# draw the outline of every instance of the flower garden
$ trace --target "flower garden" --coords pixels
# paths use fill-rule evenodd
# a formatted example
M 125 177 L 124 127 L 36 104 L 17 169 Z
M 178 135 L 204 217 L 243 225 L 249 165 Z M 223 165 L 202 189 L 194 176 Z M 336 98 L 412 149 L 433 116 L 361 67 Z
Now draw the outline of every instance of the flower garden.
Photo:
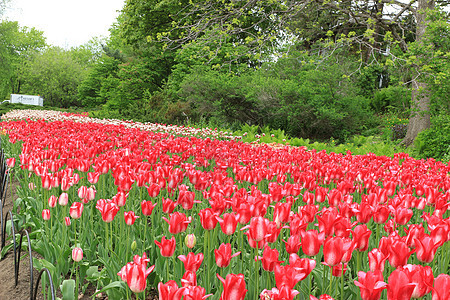
M 287 146 L 277 147 L 244 143 L 227 133 L 214 130 L 90 118 L 86 115 L 46 111 L 14 111 L 1 117 L 2 145 L 9 158 L 10 173 L 20 181 L 19 197 L 14 204 L 21 209 L 15 220 L 19 228 L 30 228 L 34 238 L 31 246 L 44 258 L 35 261 L 35 266 L 48 269 L 57 288 L 64 299 L 74 299 L 90 285 L 97 289 L 97 295 L 107 295 L 108 299 L 149 299 L 152 289 L 162 299 L 221 299 L 225 300 L 256 299 L 404 299 L 419 298 L 437 300 L 450 299 L 450 185 L 449 166 L 432 159 L 418 161 L 401 152 L 393 157 L 328 153 Z

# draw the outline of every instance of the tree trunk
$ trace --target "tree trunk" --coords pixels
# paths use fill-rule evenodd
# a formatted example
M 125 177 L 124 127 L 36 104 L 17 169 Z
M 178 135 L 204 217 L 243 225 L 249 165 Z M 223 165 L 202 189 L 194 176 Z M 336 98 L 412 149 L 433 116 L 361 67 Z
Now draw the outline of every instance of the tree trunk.
M 430 119 L 430 96 L 427 90 L 427 85 L 425 82 L 420 70 L 420 66 L 416 66 L 418 74 L 412 81 L 412 88 L 411 111 L 406 135 L 402 142 L 403 145 L 408 146 L 412 144 L 419 133 L 424 130 L 429 128 L 431 124 Z M 420 44 L 423 42 L 427 26 L 426 15 L 426 9 L 435 9 L 435 4 L 434 0 L 419 0 L 417 10 L 415 14 L 416 20 L 416 42 Z

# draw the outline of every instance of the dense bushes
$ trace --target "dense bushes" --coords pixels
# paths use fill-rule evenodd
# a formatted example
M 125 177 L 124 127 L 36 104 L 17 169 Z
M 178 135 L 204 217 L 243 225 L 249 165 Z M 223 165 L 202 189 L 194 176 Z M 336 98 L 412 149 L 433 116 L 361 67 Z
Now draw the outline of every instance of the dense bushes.
M 450 115 L 440 115 L 432 118 L 432 124 L 431 128 L 420 133 L 416 139 L 416 150 L 420 158 L 425 158 L 432 157 L 438 160 L 443 159 L 445 156 L 448 160 L 450 153 Z
M 317 69 L 310 65 L 298 65 L 281 62 L 271 65 L 267 65 L 259 70 L 238 75 L 212 70 L 197 69 L 184 78 L 177 93 L 177 97 L 186 101 L 190 107 L 190 113 L 188 117 L 195 121 L 205 118 L 222 125 L 235 123 L 266 126 L 276 129 L 281 129 L 291 136 L 298 137 L 305 137 L 324 140 L 334 137 L 342 140 L 352 134 L 358 133 L 368 126 L 376 125 L 367 99 L 357 94 L 353 88 L 351 80 L 344 77 L 340 66 L 334 65 L 324 65 Z

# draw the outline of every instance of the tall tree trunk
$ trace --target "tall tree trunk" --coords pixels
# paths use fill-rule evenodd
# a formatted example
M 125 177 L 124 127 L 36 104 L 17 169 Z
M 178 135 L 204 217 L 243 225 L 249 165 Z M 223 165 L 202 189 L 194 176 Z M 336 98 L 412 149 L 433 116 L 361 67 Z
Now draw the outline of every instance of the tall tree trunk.
M 420 66 L 417 66 L 417 70 L 419 75 L 414 78 L 412 82 L 412 87 L 411 112 L 406 135 L 402 142 L 403 145 L 408 146 L 412 144 L 419 133 L 424 130 L 429 128 L 431 124 L 430 119 L 430 96 L 427 90 L 427 85 L 424 80 L 423 75 L 421 75 Z M 418 7 L 415 15 L 416 19 L 416 42 L 420 44 L 423 43 L 424 36 L 427 28 L 426 13 L 427 9 L 435 9 L 435 4 L 434 0 L 418 0 Z

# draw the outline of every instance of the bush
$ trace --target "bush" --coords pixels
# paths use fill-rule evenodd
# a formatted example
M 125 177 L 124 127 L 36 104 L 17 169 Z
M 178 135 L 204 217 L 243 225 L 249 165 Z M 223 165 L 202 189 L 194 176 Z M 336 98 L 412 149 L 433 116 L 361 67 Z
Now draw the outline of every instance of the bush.
M 377 113 L 381 113 L 385 112 L 389 110 L 400 111 L 406 111 L 409 107 L 409 102 L 411 98 L 411 94 L 409 90 L 405 87 L 401 86 L 390 86 L 377 91 L 376 91 L 373 98 L 370 103 L 371 108 Z
M 429 158 L 431 157 L 438 160 L 441 160 L 448 154 L 450 145 L 450 115 L 440 115 L 432 118 L 432 127 L 424 131 L 420 132 L 416 139 L 415 143 L 416 149 L 419 158 Z

